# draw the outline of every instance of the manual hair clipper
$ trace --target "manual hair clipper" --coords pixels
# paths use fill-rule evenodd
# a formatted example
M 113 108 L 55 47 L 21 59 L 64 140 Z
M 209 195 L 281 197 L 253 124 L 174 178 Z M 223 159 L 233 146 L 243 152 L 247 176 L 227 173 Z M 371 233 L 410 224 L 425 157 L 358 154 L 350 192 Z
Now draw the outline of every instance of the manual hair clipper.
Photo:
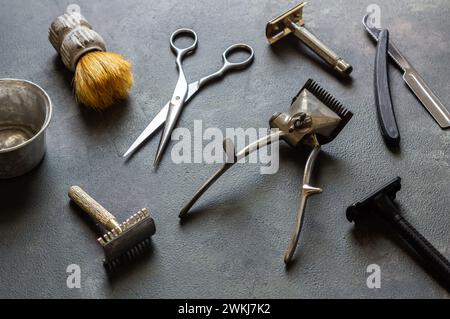
M 180 218 L 184 217 L 195 203 L 208 188 L 223 174 L 237 162 L 251 153 L 280 139 L 284 140 L 293 147 L 303 144 L 310 146 L 312 150 L 305 166 L 302 188 L 300 194 L 300 201 L 293 234 L 283 261 L 287 264 L 291 261 L 297 245 L 303 221 L 307 198 L 312 195 L 323 191 L 319 188 L 311 186 L 310 181 L 313 167 L 322 145 L 329 143 L 338 135 L 352 117 L 352 113 L 313 80 L 309 79 L 294 99 L 288 113 L 275 113 L 270 120 L 270 127 L 277 130 L 253 143 L 236 153 L 232 141 L 224 140 L 224 148 L 228 155 L 233 160 L 226 163 L 213 175 L 205 183 L 194 195 L 187 205 L 181 210 Z

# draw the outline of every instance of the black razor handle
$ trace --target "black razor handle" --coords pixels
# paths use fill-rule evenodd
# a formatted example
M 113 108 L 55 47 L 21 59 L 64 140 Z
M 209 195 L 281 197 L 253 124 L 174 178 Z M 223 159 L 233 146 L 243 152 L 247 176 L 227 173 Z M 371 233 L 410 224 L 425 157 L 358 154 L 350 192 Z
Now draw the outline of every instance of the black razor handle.
M 379 36 L 375 61 L 374 80 L 375 102 L 377 109 L 378 120 L 382 135 L 387 145 L 391 147 L 398 147 L 400 140 L 400 136 L 393 108 L 390 90 L 388 71 L 388 56 L 389 34 L 388 30 L 385 29 L 381 31 Z
M 450 289 L 450 263 L 434 246 L 401 215 L 398 209 L 389 197 L 385 195 L 381 195 L 377 202 L 377 205 L 382 216 L 397 232 L 416 252 L 422 259 L 437 278 L 441 279 L 447 289 Z

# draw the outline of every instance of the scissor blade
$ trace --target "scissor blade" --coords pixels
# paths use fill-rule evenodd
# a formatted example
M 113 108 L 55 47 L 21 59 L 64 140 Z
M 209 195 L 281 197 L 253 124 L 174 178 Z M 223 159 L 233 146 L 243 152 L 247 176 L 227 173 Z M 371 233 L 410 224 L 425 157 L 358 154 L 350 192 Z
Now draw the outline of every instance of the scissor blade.
M 199 83 L 199 81 L 195 81 L 197 82 L 193 82 L 188 85 L 188 91 L 187 95 L 185 99 L 184 105 L 195 95 L 200 88 Z
M 161 159 L 163 153 L 166 147 L 170 140 L 172 132 L 176 124 L 183 107 L 185 101 L 181 100 L 174 104 L 170 103 L 168 110 L 164 131 L 162 133 L 160 142 L 158 147 L 156 156 L 154 162 L 154 166 L 158 165 Z
M 124 157 L 126 157 L 136 150 L 146 139 L 153 135 L 156 130 L 162 126 L 166 120 L 168 111 L 169 109 L 170 102 L 168 102 L 153 119 L 140 135 L 134 142 L 123 156 Z
M 132 153 L 146 140 L 151 136 L 165 123 L 167 116 L 168 108 L 169 110 L 170 100 L 160 111 L 153 119 L 140 135 L 133 143 L 123 156 L 123 157 L 127 157 Z M 189 84 L 188 89 L 188 93 L 186 97 L 185 104 L 196 94 L 199 89 L 199 85 L 198 81 Z

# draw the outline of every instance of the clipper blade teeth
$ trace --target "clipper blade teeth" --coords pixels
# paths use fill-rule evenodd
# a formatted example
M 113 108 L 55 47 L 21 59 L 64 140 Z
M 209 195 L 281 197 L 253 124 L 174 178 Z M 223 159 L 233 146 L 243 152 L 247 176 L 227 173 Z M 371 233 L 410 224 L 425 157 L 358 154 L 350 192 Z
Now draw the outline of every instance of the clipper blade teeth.
M 318 83 L 311 79 L 309 79 L 304 85 L 303 89 L 306 89 L 316 96 L 323 103 L 332 110 L 339 116 L 343 119 L 353 114 L 345 108 L 341 102 L 334 98 L 331 94 L 321 87 Z
M 301 93 L 305 89 L 315 96 L 321 102 L 338 116 L 341 118 L 339 125 L 329 134 L 327 136 L 316 134 L 318 140 L 321 145 L 326 144 L 332 141 L 340 132 L 346 125 L 352 117 L 353 113 L 343 106 L 343 104 L 336 99 L 329 93 L 313 80 L 309 79 L 297 95 L 293 100 L 293 104 Z

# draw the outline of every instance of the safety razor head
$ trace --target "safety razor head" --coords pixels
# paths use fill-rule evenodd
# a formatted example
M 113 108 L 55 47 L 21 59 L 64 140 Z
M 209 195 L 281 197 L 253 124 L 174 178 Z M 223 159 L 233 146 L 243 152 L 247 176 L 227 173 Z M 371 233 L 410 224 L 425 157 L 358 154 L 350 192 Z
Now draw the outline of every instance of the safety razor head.
M 115 268 L 123 261 L 128 260 L 132 260 L 146 251 L 150 244 L 150 238 L 155 232 L 155 224 L 147 209 L 144 208 L 129 218 L 118 227 L 107 233 L 98 239 L 98 241 L 103 248 L 105 253 L 104 266 L 111 270 Z
M 266 36 L 270 44 L 274 43 L 288 35 L 293 31 L 288 27 L 288 23 L 293 22 L 300 26 L 304 26 L 303 13 L 303 8 L 306 4 L 306 2 L 302 2 L 271 21 L 266 25 Z
M 383 196 L 387 196 L 392 202 L 396 197 L 397 192 L 401 189 L 401 177 L 397 177 L 373 193 L 362 200 L 355 203 L 348 207 L 346 211 L 346 217 L 350 222 L 357 221 L 364 213 L 372 211 L 377 203 Z

